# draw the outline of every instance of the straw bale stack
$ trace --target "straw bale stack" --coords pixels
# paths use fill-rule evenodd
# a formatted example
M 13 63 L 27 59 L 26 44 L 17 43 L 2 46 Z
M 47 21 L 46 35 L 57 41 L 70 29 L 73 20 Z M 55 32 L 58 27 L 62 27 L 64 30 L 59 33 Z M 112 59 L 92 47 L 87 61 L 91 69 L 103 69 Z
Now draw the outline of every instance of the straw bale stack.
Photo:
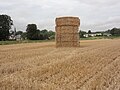
M 56 28 L 55 26 L 56 32 L 56 47 L 79 47 L 79 33 L 78 32 L 80 24 L 80 19 L 77 17 L 59 17 L 61 18 L 56 18 Z
M 61 18 L 56 18 L 56 26 L 67 26 L 65 25 L 70 26 L 68 25 L 72 26 L 70 25 L 75 26 L 79 26 L 80 24 L 80 19 L 77 17 L 59 17 Z

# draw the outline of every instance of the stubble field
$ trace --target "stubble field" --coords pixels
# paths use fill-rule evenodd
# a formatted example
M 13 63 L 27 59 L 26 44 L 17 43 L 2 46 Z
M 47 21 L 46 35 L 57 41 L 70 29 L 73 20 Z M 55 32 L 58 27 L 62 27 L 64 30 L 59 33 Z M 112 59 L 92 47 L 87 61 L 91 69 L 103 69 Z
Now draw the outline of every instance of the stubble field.
M 114 40 L 92 40 L 81 41 L 81 47 L 77 48 L 55 48 L 55 42 L 36 43 L 8 45 L 4 45 L 0 46 L 0 90 L 120 90 L 120 39 L 116 39 Z

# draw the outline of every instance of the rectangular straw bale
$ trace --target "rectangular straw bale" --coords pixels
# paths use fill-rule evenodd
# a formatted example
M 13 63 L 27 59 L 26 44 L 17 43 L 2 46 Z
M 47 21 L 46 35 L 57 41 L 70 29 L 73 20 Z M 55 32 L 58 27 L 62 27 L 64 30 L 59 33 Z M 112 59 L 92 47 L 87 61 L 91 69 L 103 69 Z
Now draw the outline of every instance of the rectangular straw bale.
M 73 46 L 78 47 L 80 46 L 80 42 L 79 41 L 75 41 L 77 42 L 74 42 Z
M 70 25 L 75 26 L 79 26 L 80 25 L 80 21 L 79 18 L 75 17 L 66 17 L 64 18 L 56 18 L 56 26 L 72 26 Z
M 78 26 L 77 26 L 73 26 L 73 33 L 80 33 L 78 32 L 79 28 Z
M 74 32 L 73 28 L 74 30 L 73 26 L 59 26 L 56 28 L 57 34 L 59 33 L 63 33 L 61 34 L 66 33 L 74 33 Z
M 62 41 L 61 46 L 65 47 L 69 47 L 73 46 L 73 42 L 63 42 Z
M 76 33 L 73 35 L 73 39 L 77 40 L 78 42 L 80 38 L 79 39 L 79 35 L 80 34 Z
M 77 34 L 69 34 L 66 33 L 62 34 L 57 34 L 56 37 L 56 41 L 78 41 L 79 39 L 79 34 L 75 33 Z
M 56 27 L 58 26 L 55 27 L 56 33 L 57 34 L 61 33 L 61 27 Z
M 65 17 L 61 18 L 57 18 L 56 21 L 56 28 L 55 26 L 56 32 L 56 47 L 75 47 L 79 46 L 79 33 L 78 33 L 80 22 L 79 18 L 75 17 Z

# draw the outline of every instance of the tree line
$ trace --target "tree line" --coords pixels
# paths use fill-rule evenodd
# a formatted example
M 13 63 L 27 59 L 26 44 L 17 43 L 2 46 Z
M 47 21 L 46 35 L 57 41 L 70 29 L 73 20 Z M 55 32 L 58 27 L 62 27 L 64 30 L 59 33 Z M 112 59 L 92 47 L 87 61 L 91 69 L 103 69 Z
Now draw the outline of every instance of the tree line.
M 16 29 L 15 27 L 13 31 L 12 26 L 14 26 L 13 21 L 10 16 L 6 15 L 0 15 L 0 41 L 10 40 L 9 39 L 11 38 L 15 40 L 18 35 L 21 35 L 19 36 L 23 39 L 35 40 L 39 40 L 54 39 L 55 37 L 55 32 L 51 30 L 52 31 L 45 30 L 47 29 L 41 30 L 38 29 L 36 24 L 28 24 L 26 30 L 26 32 L 20 31 L 16 31 Z
M 109 33 L 114 36 L 120 36 L 120 28 L 113 28 L 113 29 L 105 31 L 107 33 Z
M 113 28 L 105 31 L 103 31 L 99 32 L 101 31 L 97 32 L 93 32 L 90 30 L 88 30 L 88 32 L 80 30 L 79 34 L 81 38 L 84 38 L 84 35 L 87 34 L 98 33 L 102 33 L 100 34 L 104 35 L 104 33 L 111 34 L 113 36 L 120 36 L 120 28 Z
M 36 24 L 28 24 L 27 27 L 26 32 L 18 31 L 17 30 L 16 35 L 21 35 L 21 38 L 25 39 L 34 40 L 48 40 L 56 38 L 55 37 L 55 32 L 53 31 L 49 31 L 45 29 L 44 30 L 40 30 L 38 29 Z
M 45 40 L 54 39 L 55 37 L 55 32 L 51 30 L 52 31 L 45 30 L 47 29 L 41 30 L 38 29 L 36 24 L 28 24 L 26 30 L 26 32 L 20 31 L 16 31 L 16 29 L 15 27 L 13 31 L 11 27 L 14 26 L 13 21 L 10 16 L 6 15 L 0 15 L 0 41 L 3 41 L 11 39 L 9 38 L 11 37 L 15 39 L 17 38 L 14 38 L 18 35 L 20 35 L 22 39 L 37 40 Z M 120 36 L 120 28 L 115 28 L 111 29 L 100 33 L 108 33 L 112 35 L 113 36 Z M 87 33 L 89 34 L 92 33 L 90 29 L 88 32 L 86 32 L 81 30 L 80 29 L 79 34 L 81 38 L 85 36 L 83 35 Z

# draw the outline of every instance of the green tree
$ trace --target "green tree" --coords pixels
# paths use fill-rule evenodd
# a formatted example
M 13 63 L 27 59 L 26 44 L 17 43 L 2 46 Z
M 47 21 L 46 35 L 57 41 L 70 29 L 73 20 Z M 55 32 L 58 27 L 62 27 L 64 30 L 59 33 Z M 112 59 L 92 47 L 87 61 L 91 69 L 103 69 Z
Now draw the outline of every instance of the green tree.
M 92 33 L 90 29 L 88 32 L 88 34 L 91 34 Z
M 120 29 L 118 28 L 114 28 L 110 30 L 110 34 L 114 35 L 112 36 L 116 36 L 120 35 Z
M 80 30 L 79 32 L 80 38 L 84 38 L 84 35 L 87 33 L 84 31 Z
M 16 35 L 22 35 L 23 33 L 23 31 L 18 31 L 17 30 Z
M 25 32 L 23 32 L 21 36 L 21 37 L 23 40 L 27 39 L 27 33 Z
M 45 30 L 41 30 L 40 33 L 43 37 L 44 40 L 49 39 L 49 37 L 48 30 L 44 29 Z
M 55 37 L 55 32 L 50 30 L 48 33 L 48 35 L 49 37 L 54 35 Z
M 37 30 L 37 25 L 35 24 L 28 24 L 27 27 L 26 32 L 27 30 L 27 39 L 34 40 L 38 40 L 40 38 L 38 36 L 39 30 Z
M 9 38 L 10 33 L 9 30 L 11 29 L 11 25 L 13 25 L 13 22 L 10 16 L 6 15 L 0 15 L 0 40 L 8 40 Z
M 55 32 L 50 30 L 49 32 L 48 30 L 48 38 L 51 39 L 55 39 Z
M 55 37 L 55 32 L 50 30 L 51 31 L 49 31 L 45 29 L 43 30 L 42 31 L 41 29 L 40 34 L 43 35 L 43 39 L 45 40 L 46 39 L 54 39 Z
M 46 40 L 53 39 L 55 36 L 55 32 L 51 31 L 49 31 L 46 29 L 39 31 L 41 30 L 37 29 L 37 25 L 35 24 L 28 24 L 26 31 L 27 31 L 26 34 L 27 38 L 31 40 L 44 40 L 48 39 Z

